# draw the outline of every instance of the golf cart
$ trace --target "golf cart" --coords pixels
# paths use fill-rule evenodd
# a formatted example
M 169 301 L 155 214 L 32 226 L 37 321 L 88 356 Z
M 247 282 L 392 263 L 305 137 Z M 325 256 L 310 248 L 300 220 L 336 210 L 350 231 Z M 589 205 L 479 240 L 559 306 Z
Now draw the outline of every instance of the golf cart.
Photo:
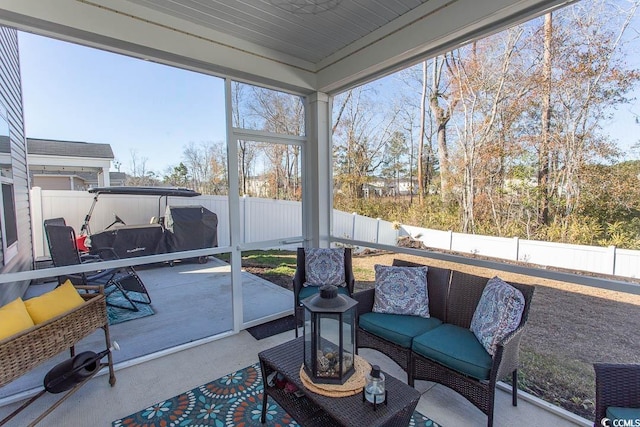
M 134 187 L 121 186 L 117 187 L 95 187 L 87 190 L 95 195 L 90 209 L 84 220 L 80 234 L 86 235 L 91 248 L 111 247 L 119 258 L 126 258 L 212 247 L 217 247 L 217 215 L 200 205 L 188 206 L 168 206 L 168 197 L 191 197 L 200 196 L 198 192 L 186 188 L 170 187 Z M 118 215 L 114 213 L 114 221 L 102 231 L 93 234 L 90 228 L 90 220 L 99 198 L 105 195 L 123 195 L 158 196 L 158 206 L 157 215 L 152 217 L 149 223 L 137 225 L 126 224 Z M 204 263 L 208 261 L 208 257 L 198 257 L 198 263 Z M 161 209 L 163 198 L 165 209 L 164 216 Z

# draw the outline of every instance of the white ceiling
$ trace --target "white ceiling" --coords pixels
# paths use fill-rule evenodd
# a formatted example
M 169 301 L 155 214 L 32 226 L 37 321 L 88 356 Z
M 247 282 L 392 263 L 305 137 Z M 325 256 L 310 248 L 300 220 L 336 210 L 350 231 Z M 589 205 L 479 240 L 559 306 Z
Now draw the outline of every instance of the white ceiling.
M 384 26 L 426 2 L 425 0 L 344 0 L 334 9 L 316 14 L 295 14 L 275 6 L 269 0 L 241 0 L 237 1 L 203 0 L 128 0 L 134 3 L 185 20 L 197 25 L 212 28 L 245 41 L 300 58 L 311 63 L 317 63 L 361 38 Z
M 568 0 L 344 0 L 333 10 L 316 14 L 294 14 L 279 8 L 265 0 L 3 0 L 0 4 L 0 23 L 20 29 L 181 67 L 306 94 L 318 91 L 333 93 L 396 70 L 470 40 L 532 17 Z

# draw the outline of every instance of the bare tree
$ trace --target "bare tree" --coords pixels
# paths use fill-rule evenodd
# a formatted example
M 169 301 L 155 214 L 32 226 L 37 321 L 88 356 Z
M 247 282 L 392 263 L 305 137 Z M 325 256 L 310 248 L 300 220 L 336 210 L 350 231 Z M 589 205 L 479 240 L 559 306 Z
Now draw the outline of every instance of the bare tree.
M 191 141 L 183 150 L 183 161 L 189 171 L 192 184 L 195 189 L 202 192 L 206 192 L 205 187 L 210 178 L 212 154 L 210 145 L 206 143 L 197 144 Z
M 618 155 L 615 145 L 602 131 L 603 124 L 616 106 L 628 102 L 627 94 L 639 78 L 637 70 L 629 69 L 621 49 L 625 42 L 625 35 L 639 4 L 638 0 L 626 2 L 627 9 L 621 9 L 622 2 L 613 3 L 600 0 L 579 3 L 545 16 L 543 20 L 534 21 L 529 25 L 535 29 L 522 50 L 522 55 L 530 55 L 532 67 L 530 77 L 536 88 L 522 101 L 526 104 L 521 120 L 523 146 L 528 145 L 536 160 L 538 202 L 537 215 L 542 237 L 547 239 L 549 227 L 555 228 L 556 240 L 564 240 L 574 218 L 574 214 L 580 205 L 585 184 L 584 174 L 594 162 L 609 161 Z
M 344 103 L 344 107 L 340 107 L 341 115 L 334 125 L 335 133 L 333 134 L 336 184 L 348 197 L 363 198 L 365 184 L 370 181 L 371 175 L 382 165 L 384 148 L 391 140 L 396 128 L 396 119 L 399 113 L 399 107 L 391 105 L 391 111 L 383 111 L 380 104 L 374 104 L 368 89 L 358 88 L 353 89 L 337 98 L 338 105 Z
M 425 161 L 424 156 L 426 130 L 425 132 L 426 122 L 426 109 L 427 85 L 428 87 L 427 78 L 427 61 L 422 62 L 422 89 L 420 99 L 420 120 L 418 140 L 418 155 L 417 168 L 418 190 L 419 201 L 421 205 L 424 204 L 425 189 L 428 173 L 425 175 Z
M 153 186 L 159 184 L 159 180 L 155 173 L 152 171 L 147 170 L 147 165 L 148 157 L 141 157 L 136 149 L 130 149 L 130 172 L 127 177 L 126 185 L 135 186 Z
M 552 13 L 547 13 L 544 17 L 543 44 L 542 79 L 540 86 L 541 99 L 542 103 L 541 108 L 542 112 L 541 117 L 541 132 L 539 145 L 538 172 L 537 180 L 540 195 L 539 218 L 540 223 L 544 225 L 548 225 L 549 219 L 549 176 L 550 150 L 551 114 L 552 116 L 551 103 L 552 77 L 552 40 L 553 32 Z
M 258 129 L 274 133 L 289 135 L 303 135 L 305 127 L 304 105 L 300 97 L 259 87 L 236 84 L 234 88 L 234 120 L 235 126 L 252 129 Z M 287 146 L 261 142 L 239 141 L 240 189 L 242 194 L 248 194 L 252 193 L 250 181 L 258 179 L 257 175 L 252 177 L 255 162 L 260 158 L 268 163 L 265 170 L 261 170 L 259 179 L 269 181 L 268 187 L 261 186 L 268 192 L 265 196 L 297 200 L 301 199 L 300 150 L 298 146 L 294 144 Z
M 240 196 L 249 194 L 249 182 L 252 166 L 257 154 L 253 150 L 253 145 L 243 140 L 238 140 L 238 147 L 239 185 Z M 238 82 L 233 82 L 232 87 L 232 122 L 234 127 L 243 128 L 249 125 L 246 120 L 248 115 L 246 109 L 246 85 Z
M 594 2 L 590 5 L 576 4 L 572 10 L 580 18 L 572 20 L 565 29 L 574 29 L 574 38 L 562 37 L 561 51 L 557 57 L 568 60 L 558 81 L 556 94 L 558 101 L 555 105 L 558 117 L 563 126 L 561 136 L 563 151 L 559 155 L 564 164 L 562 171 L 558 170 L 562 185 L 564 197 L 565 215 L 569 215 L 580 202 L 580 172 L 585 163 L 594 157 L 605 157 L 612 154 L 611 145 L 606 143 L 597 133 L 601 122 L 606 116 L 608 107 L 626 101 L 626 94 L 634 82 L 638 81 L 638 74 L 624 71 L 624 58 L 616 54 L 624 33 L 628 27 L 638 7 L 638 2 L 631 3 L 628 11 L 622 17 L 617 10 L 615 16 L 608 8 L 606 2 Z M 616 26 L 608 25 L 613 23 L 614 16 L 623 21 Z M 572 55 L 566 56 L 566 49 L 572 49 Z
M 460 190 L 460 202 L 462 210 L 462 232 L 475 232 L 475 203 L 478 190 L 477 182 L 480 172 L 490 167 L 493 159 L 491 146 L 496 140 L 496 133 L 500 109 L 504 102 L 510 66 L 517 42 L 522 34 L 522 29 L 516 28 L 502 33 L 505 42 L 495 45 L 488 40 L 476 42 L 449 55 L 448 68 L 450 72 L 453 85 L 452 95 L 460 108 L 459 117 L 454 121 L 458 139 L 458 171 Z
M 451 198 L 451 193 L 450 178 L 451 172 L 449 162 L 449 149 L 447 143 L 447 125 L 451 118 L 452 112 L 458 102 L 458 98 L 454 97 L 451 103 L 448 102 L 447 88 L 444 87 L 443 76 L 443 70 L 445 63 L 445 57 L 440 57 L 436 56 L 431 60 L 432 64 L 432 70 L 431 89 L 429 99 L 429 106 L 435 121 L 436 130 L 438 145 L 438 151 L 440 171 L 440 192 L 443 203 L 448 203 Z M 425 79 L 425 90 L 427 84 Z
M 228 188 L 227 177 L 226 145 L 222 142 L 204 142 L 197 144 L 190 142 L 183 150 L 183 163 L 187 170 L 191 185 L 195 189 L 204 194 L 226 194 Z
M 222 141 L 217 142 L 212 144 L 211 149 L 211 168 L 210 166 L 211 175 L 209 181 L 210 194 L 227 195 L 229 187 L 228 184 L 228 172 L 227 149 L 226 142 Z
M 415 119 L 414 110 L 407 106 L 407 102 L 403 102 L 404 107 L 401 111 L 401 116 L 405 119 L 402 121 L 404 134 L 408 136 L 408 147 L 409 151 L 408 162 L 409 162 L 408 167 L 409 189 L 410 203 L 413 203 L 413 198 L 415 189 L 414 184 L 414 171 L 417 169 L 416 164 L 416 143 L 414 139 L 414 132 L 416 117 Z

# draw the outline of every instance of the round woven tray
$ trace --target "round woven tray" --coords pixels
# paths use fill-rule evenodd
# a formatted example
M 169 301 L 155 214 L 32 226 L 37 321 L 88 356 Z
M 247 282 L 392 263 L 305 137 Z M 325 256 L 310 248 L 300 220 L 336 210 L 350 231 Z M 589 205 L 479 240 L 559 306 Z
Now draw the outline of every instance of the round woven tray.
M 346 397 L 360 393 L 366 384 L 366 374 L 371 371 L 371 366 L 366 360 L 356 354 L 354 358 L 355 372 L 344 384 L 321 384 L 312 382 L 302 365 L 300 369 L 300 377 L 301 381 L 306 388 L 311 391 L 324 396 L 333 397 Z

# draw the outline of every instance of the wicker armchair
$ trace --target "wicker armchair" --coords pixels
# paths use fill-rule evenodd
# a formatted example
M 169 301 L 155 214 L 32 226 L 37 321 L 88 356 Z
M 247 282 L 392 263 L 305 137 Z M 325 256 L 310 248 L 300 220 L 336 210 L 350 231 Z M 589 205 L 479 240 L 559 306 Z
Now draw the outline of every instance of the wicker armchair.
M 594 426 L 601 426 L 602 419 L 606 417 L 607 407 L 640 408 L 640 365 L 624 364 L 614 364 L 596 363 L 594 365 L 596 385 L 596 397 L 595 420 Z
M 296 327 L 295 332 L 296 337 L 298 337 L 298 329 L 299 321 L 302 319 L 304 310 L 300 303 L 301 299 L 300 295 L 306 280 L 305 255 L 305 248 L 297 248 L 297 258 L 296 271 L 293 280 L 294 304 L 294 315 Z M 355 281 L 352 266 L 352 252 L 350 248 L 344 248 L 344 260 L 346 289 L 350 297 L 353 293 Z

